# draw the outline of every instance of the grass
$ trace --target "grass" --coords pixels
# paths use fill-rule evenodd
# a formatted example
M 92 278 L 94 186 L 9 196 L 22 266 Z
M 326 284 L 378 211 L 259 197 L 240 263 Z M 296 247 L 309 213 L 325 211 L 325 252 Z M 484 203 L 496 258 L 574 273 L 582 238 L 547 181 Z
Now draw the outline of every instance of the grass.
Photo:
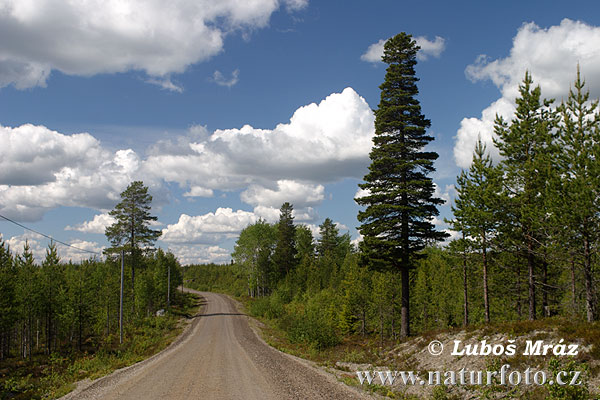
M 196 314 L 201 301 L 195 295 L 186 294 L 181 304 L 173 306 L 169 313 L 162 317 L 148 317 L 141 320 L 137 325 L 125 325 L 124 344 L 119 344 L 118 334 L 113 334 L 101 339 L 88 338 L 84 352 L 71 351 L 60 354 L 54 353 L 50 355 L 35 354 L 30 361 L 12 357 L 0 363 L 0 400 L 10 399 L 12 400 L 58 398 L 74 390 L 76 382 L 85 379 L 92 380 L 106 375 L 117 369 L 128 366 L 152 356 L 168 346 L 182 331 L 184 327 L 183 320 Z

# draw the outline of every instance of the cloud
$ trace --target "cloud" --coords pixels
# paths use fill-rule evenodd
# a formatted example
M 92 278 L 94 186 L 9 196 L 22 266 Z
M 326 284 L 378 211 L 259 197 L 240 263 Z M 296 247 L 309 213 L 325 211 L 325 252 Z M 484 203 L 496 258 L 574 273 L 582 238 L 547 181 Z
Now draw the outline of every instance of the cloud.
M 279 208 L 285 202 L 289 202 L 296 208 L 303 208 L 320 204 L 324 199 L 324 185 L 305 184 L 290 180 L 280 180 L 276 182 L 276 188 L 272 189 L 258 185 L 252 185 L 240 195 L 241 200 L 247 203 L 255 206 L 260 205 Z
M 501 93 L 501 97 L 483 110 L 479 118 L 464 118 L 457 133 L 454 150 L 455 161 L 459 167 L 466 168 L 471 164 L 473 149 L 479 134 L 495 160 L 499 159 L 498 152 L 494 147 L 492 141 L 495 115 L 498 114 L 510 121 L 515 109 L 515 99 L 518 95 L 518 86 L 522 82 L 526 69 L 531 73 L 535 84 L 541 86 L 543 97 L 561 99 L 566 98 L 576 74 L 576 66 L 578 62 L 593 99 L 600 96 L 600 49 L 597 45 L 600 41 L 600 27 L 592 26 L 579 21 L 564 19 L 560 24 L 543 29 L 532 22 L 522 25 L 513 39 L 513 44 L 508 57 L 492 60 L 485 55 L 479 55 L 473 64 L 469 65 L 465 71 L 466 76 L 474 82 L 490 80 L 497 86 Z
M 238 83 L 239 79 L 239 69 L 235 69 L 232 73 L 231 78 L 229 79 L 225 78 L 225 77 L 221 72 L 217 70 L 213 73 L 213 77 L 212 80 L 217 84 L 221 86 L 231 87 Z
M 258 220 L 258 217 L 254 213 L 241 210 L 234 211 L 230 208 L 218 208 L 214 213 L 212 212 L 203 215 L 195 216 L 190 216 L 186 214 L 181 214 L 177 223 L 168 225 L 162 232 L 161 241 L 171 244 L 215 244 L 224 239 L 236 237 L 242 229 Z
M 423 36 L 413 38 L 421 48 L 417 54 L 417 60 L 422 61 L 428 60 L 429 55 L 438 59 L 445 48 L 445 39 L 439 36 L 435 37 L 434 41 L 429 40 Z M 365 53 L 360 56 L 361 60 L 363 61 L 375 63 L 382 62 L 381 59 L 384 53 L 384 46 L 388 39 L 382 39 L 377 42 L 370 45 L 367 49 Z
M 119 193 L 135 178 L 140 177 L 139 170 L 142 161 L 135 152 L 129 149 L 112 152 L 103 148 L 98 140 L 87 133 L 65 135 L 42 126 L 36 126 L 28 124 L 13 128 L 0 126 L 0 206 L 1 214 L 23 221 L 36 221 L 48 210 L 60 206 L 74 206 L 98 209 L 111 209 L 120 199 Z M 153 183 L 150 177 L 146 178 L 147 185 Z
M 420 36 L 415 38 L 415 40 L 420 49 L 417 54 L 417 58 L 419 61 L 423 61 L 427 60 L 429 56 L 436 58 L 439 58 L 441 54 L 445 49 L 445 39 L 439 36 L 435 37 L 434 41 L 428 40 L 425 36 Z
M 89 233 L 105 234 L 105 229 L 116 222 L 116 219 L 107 213 L 95 215 L 91 221 L 86 221 L 78 225 L 72 227 L 70 226 L 65 227 L 65 230 L 80 231 L 78 232 Z
M 158 86 L 165 90 L 171 91 L 179 93 L 183 93 L 184 90 L 182 86 L 173 83 L 170 77 L 163 77 L 159 78 L 150 78 L 145 81 L 148 83 L 153 84 Z
M 259 205 L 254 208 L 253 212 L 256 216 L 265 220 L 270 223 L 274 223 L 279 221 L 280 215 L 280 207 L 265 206 Z M 301 222 L 313 222 L 318 219 L 318 215 L 315 209 L 311 207 L 306 207 L 301 209 L 293 208 L 292 215 L 296 223 Z
M 382 39 L 375 43 L 370 45 L 365 53 L 360 56 L 361 60 L 363 61 L 375 63 L 380 62 L 384 52 L 384 46 L 388 39 Z
M 297 11 L 306 8 L 308 5 L 308 0 L 284 0 L 284 2 L 288 11 Z
M 374 117 L 369 105 L 350 87 L 339 93 L 333 93 L 318 104 L 314 103 L 298 108 L 288 123 L 277 125 L 273 130 L 257 129 L 247 125 L 239 129 L 217 130 L 211 134 L 202 126 L 192 126 L 187 135 L 159 141 L 149 148 L 145 159 L 130 149 L 108 150 L 88 132 L 68 135 L 40 126 L 27 124 L 15 128 L 0 126 L 0 214 L 23 221 L 38 221 L 46 211 L 60 206 L 85 207 L 103 211 L 112 209 L 120 200 L 120 194 L 132 180 L 142 180 L 150 189 L 156 205 L 165 200 L 166 182 L 175 182 L 188 191 L 183 194 L 187 197 L 208 197 L 214 195 L 214 190 L 243 190 L 242 199 L 253 206 L 278 207 L 285 201 L 291 201 L 303 217 L 310 218 L 315 213 L 307 209 L 320 204 L 324 197 L 324 184 L 350 177 L 361 178 L 369 163 L 369 154 L 372 144 Z
M 214 193 L 213 190 L 205 188 L 201 186 L 192 186 L 189 191 L 183 194 L 183 196 L 188 197 L 213 197 Z
M 316 184 L 334 181 L 347 177 L 362 177 L 368 164 L 374 129 L 374 115 L 367 102 L 351 88 L 346 88 L 340 93 L 333 93 L 318 104 L 313 103 L 297 109 L 288 123 L 278 125 L 273 129 L 259 129 L 246 125 L 239 129 L 217 130 L 210 136 L 201 128 L 194 131 L 189 138 L 155 148 L 143 163 L 144 173 L 166 181 L 193 186 L 198 185 L 208 189 L 233 190 L 245 188 L 253 184 L 267 187 L 270 182 L 284 180 Z
M 69 75 L 88 76 L 103 73 L 116 73 L 134 70 L 141 71 L 163 83 L 163 87 L 178 90 L 168 79 L 169 74 L 182 73 L 190 65 L 207 60 L 223 51 L 225 38 L 232 33 L 241 32 L 246 37 L 254 30 L 266 27 L 272 14 L 283 4 L 289 13 L 306 7 L 308 1 L 290 0 L 280 2 L 276 0 L 226 0 L 220 1 L 174 0 L 167 3 L 156 0 L 149 1 L 129 0 L 101 2 L 95 1 L 3 0 L 0 4 L 0 37 L 11 39 L 0 41 L 0 88 L 11 84 L 20 89 L 45 85 L 53 69 Z

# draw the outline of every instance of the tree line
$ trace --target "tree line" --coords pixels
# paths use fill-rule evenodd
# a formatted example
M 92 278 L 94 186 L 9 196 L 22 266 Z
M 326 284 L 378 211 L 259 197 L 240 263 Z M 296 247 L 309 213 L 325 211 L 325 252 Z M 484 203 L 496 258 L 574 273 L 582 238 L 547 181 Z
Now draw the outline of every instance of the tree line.
M 28 243 L 20 253 L 13 253 L 4 241 L 0 241 L 0 327 L 0 360 L 12 356 L 31 358 L 35 353 L 48 354 L 55 352 L 78 350 L 96 350 L 83 345 L 89 339 L 96 344 L 105 339 L 118 339 L 119 321 L 120 260 L 116 257 L 101 261 L 92 259 L 76 263 L 61 261 L 55 243 L 50 244 L 41 263 L 36 263 Z M 181 283 L 181 273 L 179 264 L 174 255 L 159 249 L 157 251 L 140 259 L 138 277 L 133 289 L 129 280 L 125 282 L 126 293 L 135 293 L 135 305 L 129 295 L 124 300 L 126 323 L 135 324 L 141 318 L 154 314 L 159 309 L 167 307 L 167 271 L 171 268 L 171 284 L 174 288 Z M 128 312 L 134 305 L 136 314 Z
M 106 252 L 105 260 L 94 258 L 77 263 L 60 261 L 56 243 L 51 242 L 41 263 L 37 263 L 27 241 L 22 251 L 14 252 L 0 237 L 0 360 L 13 356 L 29 359 L 35 354 L 47 354 L 81 350 L 97 351 L 99 343 L 118 340 L 119 327 L 121 251 L 124 255 L 125 276 L 132 277 L 124 280 L 124 315 L 126 324 L 137 325 L 146 317 L 154 315 L 158 309 L 168 309 L 169 297 L 174 297 L 174 289 L 182 283 L 181 266 L 172 252 L 154 249 L 152 245 L 160 233 L 148 228 L 149 221 L 156 220 L 149 213 L 152 198 L 141 181 L 135 181 L 121 194 L 122 200 L 111 213 L 117 221 L 106 229 L 107 237 L 112 245 Z

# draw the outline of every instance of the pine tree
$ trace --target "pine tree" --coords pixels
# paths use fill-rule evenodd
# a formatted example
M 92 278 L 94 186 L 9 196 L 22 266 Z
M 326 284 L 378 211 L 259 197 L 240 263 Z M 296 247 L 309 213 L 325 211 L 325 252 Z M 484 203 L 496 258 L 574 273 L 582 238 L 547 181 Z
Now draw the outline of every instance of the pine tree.
M 35 264 L 33 254 L 27 240 L 26 240 L 22 254 L 17 256 L 16 263 L 18 265 L 19 285 L 18 293 L 20 298 L 19 302 L 21 309 L 20 313 L 25 325 L 23 332 L 24 337 L 23 354 L 23 358 L 27 357 L 32 358 L 34 316 L 39 317 L 43 294 L 41 292 L 39 278 L 39 269 Z
M 275 265 L 275 269 L 278 274 L 277 280 L 283 279 L 293 269 L 296 263 L 295 228 L 292 215 L 293 207 L 290 203 L 286 202 L 280 207 L 280 218 L 277 227 L 277 241 L 273 257 L 273 261 Z
M 136 262 L 141 254 L 142 246 L 152 247 L 154 242 L 160 237 L 161 232 L 149 228 L 150 221 L 156 221 L 157 217 L 150 215 L 152 197 L 148 192 L 148 188 L 144 185 L 142 181 L 133 181 L 121 195 L 122 200 L 109 214 L 116 219 L 115 223 L 105 229 L 105 235 L 113 246 L 107 250 L 107 253 L 117 253 L 122 250 L 129 252 L 131 259 L 132 304 L 135 304 L 135 272 Z
M 525 246 L 523 250 L 527 257 L 529 298 L 529 320 L 536 320 L 536 265 L 540 263 L 538 254 L 543 254 L 545 211 L 547 190 L 552 173 L 556 152 L 553 142 L 554 136 L 552 129 L 555 123 L 553 115 L 549 107 L 553 100 L 541 100 L 541 90 L 539 86 L 532 88 L 533 80 L 528 72 L 519 88 L 520 97 L 516 99 L 517 109 L 510 126 L 502 117 L 497 117 L 495 123 L 495 132 L 497 137 L 494 142 L 503 157 L 501 164 L 504 176 L 504 194 L 503 203 L 507 205 L 506 209 L 511 214 L 513 226 L 505 225 L 510 231 L 520 236 L 514 243 L 524 242 Z M 546 259 L 541 259 L 542 265 L 547 268 Z
M 358 185 L 369 194 L 356 200 L 367 208 L 359 213 L 360 231 L 364 238 L 361 247 L 366 260 L 373 268 L 400 270 L 402 282 L 401 336 L 410 335 L 409 320 L 409 270 L 414 267 L 415 259 L 428 243 L 444 239 L 448 235 L 435 230 L 431 219 L 439 213 L 437 207 L 444 201 L 434 197 L 434 186 L 429 174 L 435 171 L 433 164 L 438 156 L 436 152 L 426 152 L 422 150 L 433 138 L 425 133 L 431 122 L 423 116 L 417 96 L 418 90 L 416 83 L 419 79 L 415 76 L 416 54 L 419 49 L 411 35 L 400 33 L 386 42 L 382 59 L 388 66 L 384 83 L 380 86 L 382 98 L 376 111 L 374 145 L 370 154 L 371 162 L 368 174 L 364 177 L 365 183 Z
M 483 290 L 485 322 L 490 322 L 489 290 L 488 281 L 488 252 L 490 239 L 495 235 L 498 223 L 496 212 L 498 201 L 498 193 L 500 189 L 500 171 L 492 166 L 492 162 L 486 151 L 486 146 L 478 139 L 473 156 L 473 161 L 468 171 L 462 171 L 457 178 L 457 196 L 454 204 L 451 208 L 455 218 L 449 222 L 452 229 L 461 232 L 472 239 L 477 249 L 481 251 L 483 271 Z
M 563 102 L 559 108 L 561 119 L 558 142 L 561 149 L 560 163 L 562 180 L 562 189 L 560 199 L 556 204 L 560 222 L 559 226 L 566 226 L 567 242 L 578 244 L 576 252 L 583 265 L 586 299 L 586 316 L 588 322 L 593 322 L 596 317 L 595 295 L 592 262 L 600 234 L 600 118 L 598 100 L 589 103 L 589 91 L 584 92 L 585 82 L 581 81 L 580 71 L 577 67 L 577 78 L 566 102 Z

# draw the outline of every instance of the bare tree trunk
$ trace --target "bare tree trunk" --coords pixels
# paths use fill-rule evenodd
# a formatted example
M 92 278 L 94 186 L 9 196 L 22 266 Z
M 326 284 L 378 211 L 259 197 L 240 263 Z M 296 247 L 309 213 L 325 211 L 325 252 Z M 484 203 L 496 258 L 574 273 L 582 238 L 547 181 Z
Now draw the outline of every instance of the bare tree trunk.
M 595 308 L 594 297 L 593 278 L 591 268 L 591 261 L 590 242 L 586 234 L 584 237 L 584 273 L 586 292 L 586 307 L 587 321 L 592 323 L 595 319 Z
M 529 297 L 529 320 L 536 320 L 536 305 L 535 282 L 535 272 L 533 246 L 533 241 L 531 237 L 528 237 L 528 251 L 527 255 L 528 267 L 528 275 Z
M 542 292 L 542 307 L 545 317 L 550 317 L 550 309 L 548 299 L 548 263 L 543 259 L 542 266 L 542 279 L 543 283 Z
M 468 298 L 468 279 L 467 263 L 466 244 L 463 253 L 463 283 L 464 305 L 464 317 L 463 324 L 465 327 L 469 325 Z M 463 239 L 466 237 L 463 231 Z
M 482 234 L 482 239 L 483 239 L 482 243 L 483 247 L 482 246 L 483 266 L 483 280 L 484 300 L 485 322 L 488 323 L 490 322 L 489 298 L 488 285 L 488 276 L 487 253 L 487 247 L 485 234 Z

